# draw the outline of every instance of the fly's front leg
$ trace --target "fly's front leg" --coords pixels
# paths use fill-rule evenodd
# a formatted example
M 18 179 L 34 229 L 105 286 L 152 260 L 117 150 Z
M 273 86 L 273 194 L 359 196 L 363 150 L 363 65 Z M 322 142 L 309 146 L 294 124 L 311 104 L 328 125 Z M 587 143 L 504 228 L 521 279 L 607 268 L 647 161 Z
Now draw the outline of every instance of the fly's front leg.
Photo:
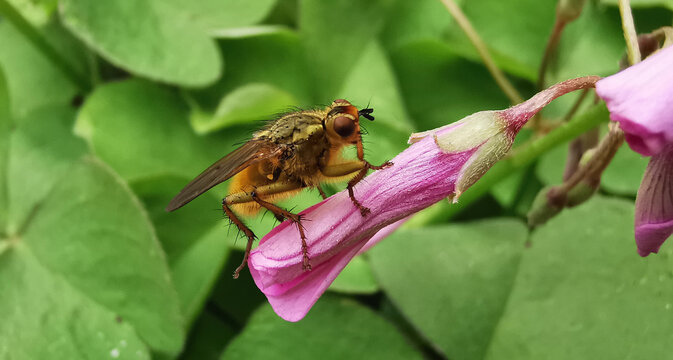
M 352 161 L 336 164 L 329 165 L 320 171 L 324 176 L 338 178 L 348 176 L 354 176 L 348 183 L 347 187 L 350 199 L 360 212 L 363 217 L 370 213 L 370 209 L 362 205 L 355 197 L 353 187 L 365 177 L 369 169 L 379 170 L 391 166 L 393 163 L 387 162 L 379 166 L 375 166 L 366 161 L 362 160 L 363 161 Z
M 366 160 L 362 160 L 364 166 L 357 174 L 354 178 L 349 181 L 347 187 L 349 195 L 352 201 L 360 211 L 363 217 L 371 212 L 369 208 L 365 207 L 355 198 L 353 189 L 355 185 L 361 181 L 366 175 L 369 169 L 375 170 L 379 170 L 387 168 L 393 165 L 393 163 L 389 161 L 384 162 L 382 165 L 378 166 L 373 165 Z
M 224 211 L 227 216 L 238 228 L 241 231 L 245 234 L 248 240 L 246 246 L 244 257 L 241 264 L 235 269 L 233 276 L 234 280 L 238 278 L 241 271 L 245 268 L 251 249 L 253 243 L 256 238 L 255 234 L 238 218 L 228 205 L 227 202 L 228 196 L 222 200 L 222 207 Z
M 354 191 L 354 186 L 362 180 L 366 175 L 369 168 L 366 166 L 359 171 L 355 177 L 348 182 L 347 187 L 350 199 L 359 210 L 363 218 L 371 212 L 371 210 L 364 206 L 355 198 Z
M 310 260 L 308 254 L 308 249 L 305 232 L 302 224 L 301 223 L 301 216 L 290 212 L 276 205 L 263 200 L 259 197 L 256 191 L 253 191 L 251 195 L 252 199 L 260 205 L 273 213 L 277 218 L 280 217 L 284 218 L 296 224 L 299 232 L 302 244 L 302 251 L 303 259 L 302 266 L 303 270 L 310 271 L 311 269 Z

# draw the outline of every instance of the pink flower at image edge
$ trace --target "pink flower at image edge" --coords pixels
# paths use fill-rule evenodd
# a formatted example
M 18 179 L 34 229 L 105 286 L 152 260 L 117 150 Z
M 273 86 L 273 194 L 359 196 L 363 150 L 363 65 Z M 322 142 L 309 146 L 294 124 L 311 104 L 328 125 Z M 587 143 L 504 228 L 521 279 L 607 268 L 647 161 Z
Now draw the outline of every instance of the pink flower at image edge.
M 618 122 L 625 135 L 626 140 L 632 150 L 651 158 L 637 195 L 635 221 L 635 238 L 639 255 L 644 256 L 658 252 L 660 247 L 673 232 L 673 46 L 669 46 L 648 57 L 643 61 L 616 74 L 596 82 L 596 92 L 605 101 L 610 113 L 611 120 Z
M 627 143 L 635 151 L 646 156 L 651 156 L 657 154 L 669 143 L 673 143 L 673 46 L 661 50 L 647 58 L 643 61 L 616 74 L 602 79 L 596 83 L 596 92 L 605 101 L 610 113 L 611 120 L 618 122 L 625 133 Z
M 642 256 L 646 256 L 652 253 L 657 253 L 660 247 L 673 232 L 673 142 L 665 147 L 662 152 L 652 157 L 645 172 L 644 177 L 637 194 L 636 203 L 635 236 L 638 252 Z

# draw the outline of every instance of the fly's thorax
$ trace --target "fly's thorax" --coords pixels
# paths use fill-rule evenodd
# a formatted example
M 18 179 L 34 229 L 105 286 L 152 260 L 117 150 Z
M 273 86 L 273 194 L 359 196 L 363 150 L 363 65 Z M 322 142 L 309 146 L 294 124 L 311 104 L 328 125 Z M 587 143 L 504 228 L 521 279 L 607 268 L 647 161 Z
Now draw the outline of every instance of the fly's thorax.
M 325 136 L 324 131 L 313 132 L 309 137 L 302 141 L 295 143 L 293 149 L 292 156 L 283 161 L 283 165 L 282 172 L 292 179 L 296 179 L 309 186 L 317 185 L 320 172 L 320 167 L 322 163 L 322 159 L 328 152 L 330 145 Z
M 313 136 L 324 131 L 323 126 L 324 112 L 311 110 L 303 111 L 286 114 L 277 119 L 263 129 L 254 134 L 255 138 L 267 139 L 279 145 L 284 145 L 297 144 L 306 141 Z

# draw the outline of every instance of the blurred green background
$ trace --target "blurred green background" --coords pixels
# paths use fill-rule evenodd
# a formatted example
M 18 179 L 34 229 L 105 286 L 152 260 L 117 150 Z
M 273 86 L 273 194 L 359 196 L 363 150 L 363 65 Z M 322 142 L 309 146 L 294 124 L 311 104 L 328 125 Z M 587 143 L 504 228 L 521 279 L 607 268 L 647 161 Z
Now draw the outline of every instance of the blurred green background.
M 562 145 L 496 185 L 490 192 L 446 222 L 446 204 L 423 213 L 368 253 L 355 259 L 301 323 L 286 323 L 274 314 L 246 271 L 235 282 L 230 275 L 241 260 L 244 242 L 224 219 L 219 205 L 227 184 L 220 185 L 173 214 L 163 212 L 167 203 L 193 176 L 249 138 L 263 120 L 292 107 L 322 106 L 339 97 L 375 109 L 376 122 L 366 124 L 366 159 L 377 164 L 405 149 L 408 134 L 444 125 L 481 110 L 506 108 L 510 104 L 489 75 L 475 51 L 439 0 L 0 0 L 0 359 L 398 359 L 673 359 L 673 245 L 665 244 L 658 256 L 638 257 L 633 238 L 633 200 L 647 161 L 623 147 L 604 175 L 601 192 L 585 205 L 567 211 L 533 232 L 526 227 L 524 215 L 541 186 L 560 183 L 566 150 Z M 496 60 L 525 97 L 532 95 L 544 47 L 554 22 L 556 0 L 465 0 L 460 4 Z M 568 26 L 547 77 L 549 83 L 583 75 L 616 73 L 625 47 L 615 0 L 588 1 L 580 18 Z M 673 0 L 632 0 L 637 28 L 641 33 L 673 23 Z M 282 204 L 297 211 L 320 200 L 318 193 L 309 191 Z M 560 118 L 573 103 L 573 95 L 554 102 L 544 113 L 549 118 Z M 270 215 L 246 220 L 260 237 L 276 224 Z

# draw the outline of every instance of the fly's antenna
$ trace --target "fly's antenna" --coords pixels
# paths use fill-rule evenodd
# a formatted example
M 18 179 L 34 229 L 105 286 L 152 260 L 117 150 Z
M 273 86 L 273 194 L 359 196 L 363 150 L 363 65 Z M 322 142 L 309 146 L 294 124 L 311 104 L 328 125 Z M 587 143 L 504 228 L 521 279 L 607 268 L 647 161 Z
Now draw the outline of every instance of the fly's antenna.
M 373 115 L 371 115 L 375 109 L 367 107 L 358 111 L 359 116 L 365 117 L 366 118 L 371 121 L 375 121 L 373 120 L 375 119 Z

